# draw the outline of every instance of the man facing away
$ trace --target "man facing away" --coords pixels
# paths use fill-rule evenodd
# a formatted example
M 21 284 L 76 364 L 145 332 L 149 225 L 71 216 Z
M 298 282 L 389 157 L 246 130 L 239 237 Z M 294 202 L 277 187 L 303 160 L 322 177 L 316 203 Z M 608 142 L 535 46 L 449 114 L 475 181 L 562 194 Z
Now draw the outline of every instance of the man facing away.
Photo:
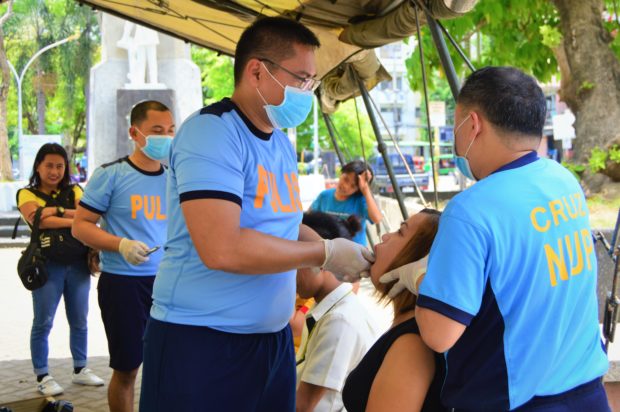
M 438 352 L 446 352 L 447 376 L 442 389 L 442 403 L 457 410 L 479 410 L 610 411 L 601 379 L 609 365 L 601 342 L 596 291 L 597 265 L 584 194 L 576 179 L 557 162 L 537 157 L 546 111 L 545 96 L 535 80 L 513 67 L 487 67 L 470 74 L 459 93 L 455 114 L 456 165 L 463 175 L 478 182 L 452 199 L 443 213 L 429 259 L 427 272 L 420 285 L 416 316 L 422 338 L 429 347 Z M 411 276 L 405 276 L 404 282 L 414 289 Z

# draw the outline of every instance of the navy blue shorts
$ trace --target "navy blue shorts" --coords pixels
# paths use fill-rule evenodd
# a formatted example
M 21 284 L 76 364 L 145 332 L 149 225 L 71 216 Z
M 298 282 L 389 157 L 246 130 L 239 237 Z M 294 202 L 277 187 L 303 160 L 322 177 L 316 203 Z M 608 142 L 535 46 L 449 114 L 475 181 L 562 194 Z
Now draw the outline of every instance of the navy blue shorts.
M 520 407 L 514 410 L 520 412 L 600 412 L 610 412 L 611 410 L 609 406 L 606 393 L 600 377 L 594 380 L 576 387 L 563 393 L 547 396 L 537 396 Z
M 295 362 L 291 331 L 288 325 L 280 332 L 261 334 L 238 334 L 222 332 L 207 327 L 173 324 L 149 318 L 144 341 L 144 359 L 140 405 L 140 411 L 159 412 L 179 411 L 238 412 L 293 412 L 295 408 Z
M 98 280 L 98 301 L 107 339 L 110 358 L 109 366 L 114 370 L 127 372 L 138 368 L 142 362 L 143 354 L 143 339 L 146 323 L 150 315 L 150 310 L 152 303 L 152 292 L 155 276 L 132 276 L 112 274 L 103 272 Z

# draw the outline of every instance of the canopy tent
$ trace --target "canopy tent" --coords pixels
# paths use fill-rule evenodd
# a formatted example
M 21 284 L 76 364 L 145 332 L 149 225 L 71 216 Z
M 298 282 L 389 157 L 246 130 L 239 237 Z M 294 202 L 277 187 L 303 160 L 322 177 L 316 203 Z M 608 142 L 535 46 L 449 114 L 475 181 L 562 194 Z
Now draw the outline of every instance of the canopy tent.
M 411 36 L 416 31 L 415 2 L 408 0 L 244 0 L 76 0 L 98 9 L 141 24 L 189 42 L 232 56 L 238 39 L 245 28 L 257 18 L 263 16 L 282 16 L 298 20 L 313 30 L 320 39 L 322 46 L 317 52 L 317 65 L 318 75 L 323 81 L 321 92 L 322 107 L 325 112 L 334 112 L 338 103 L 359 94 L 357 76 L 364 81 L 366 88 L 370 89 L 380 82 L 390 78 L 388 73 L 381 65 L 372 49 Z M 430 0 L 425 3 L 429 13 L 434 19 L 455 18 L 471 10 L 477 0 Z M 423 14 L 421 22 L 426 21 Z
M 405 39 L 416 33 L 420 37 L 419 26 L 428 23 L 453 93 L 458 93 L 458 82 L 440 27 L 468 64 L 472 67 L 458 46 L 437 20 L 458 17 L 472 10 L 478 0 L 217 0 L 75 0 L 100 10 L 154 29 L 180 39 L 232 56 L 241 33 L 258 18 L 266 16 L 280 16 L 298 20 L 311 29 L 319 38 L 321 45 L 316 54 L 317 74 L 323 80 L 318 92 L 323 113 L 333 113 L 341 102 L 355 96 L 362 96 L 378 143 L 377 147 L 384 160 L 403 218 L 408 216 L 403 197 L 394 174 L 371 104 L 368 91 L 381 81 L 390 79 L 390 75 L 377 58 L 374 48 Z M 342 164 L 343 158 L 337 146 L 332 127 L 327 127 Z M 438 200 L 436 176 L 433 172 L 436 205 Z M 433 144 L 431 138 L 431 160 L 434 171 Z M 424 83 L 424 97 L 428 107 L 428 93 Z M 421 64 L 425 80 L 424 62 L 421 54 Z M 427 125 L 430 130 L 430 120 L 427 109 Z M 418 193 L 424 204 L 422 193 L 416 185 Z

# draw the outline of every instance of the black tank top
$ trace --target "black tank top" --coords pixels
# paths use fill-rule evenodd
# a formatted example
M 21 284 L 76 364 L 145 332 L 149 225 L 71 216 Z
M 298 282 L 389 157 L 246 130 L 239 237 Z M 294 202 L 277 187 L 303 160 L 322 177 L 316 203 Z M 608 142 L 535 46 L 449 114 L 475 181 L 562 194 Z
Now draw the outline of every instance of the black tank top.
M 410 333 L 419 335 L 419 329 L 414 317 L 389 330 L 377 340 L 357 366 L 349 375 L 342 392 L 343 403 L 348 412 L 365 412 L 371 388 L 375 377 L 388 351 L 392 345 L 400 336 Z M 443 355 L 435 353 L 435 373 L 422 407 L 422 412 L 436 412 L 449 411 L 440 404 L 440 393 L 445 375 L 445 367 Z

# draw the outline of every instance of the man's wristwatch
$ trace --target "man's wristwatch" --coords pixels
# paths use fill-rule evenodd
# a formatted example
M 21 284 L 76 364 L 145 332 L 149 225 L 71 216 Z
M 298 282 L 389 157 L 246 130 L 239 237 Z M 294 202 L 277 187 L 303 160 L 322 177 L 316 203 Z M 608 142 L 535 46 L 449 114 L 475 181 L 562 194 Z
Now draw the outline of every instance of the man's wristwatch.
M 61 206 L 58 206 L 56 209 L 56 216 L 59 217 L 63 217 L 65 213 L 65 208 Z

